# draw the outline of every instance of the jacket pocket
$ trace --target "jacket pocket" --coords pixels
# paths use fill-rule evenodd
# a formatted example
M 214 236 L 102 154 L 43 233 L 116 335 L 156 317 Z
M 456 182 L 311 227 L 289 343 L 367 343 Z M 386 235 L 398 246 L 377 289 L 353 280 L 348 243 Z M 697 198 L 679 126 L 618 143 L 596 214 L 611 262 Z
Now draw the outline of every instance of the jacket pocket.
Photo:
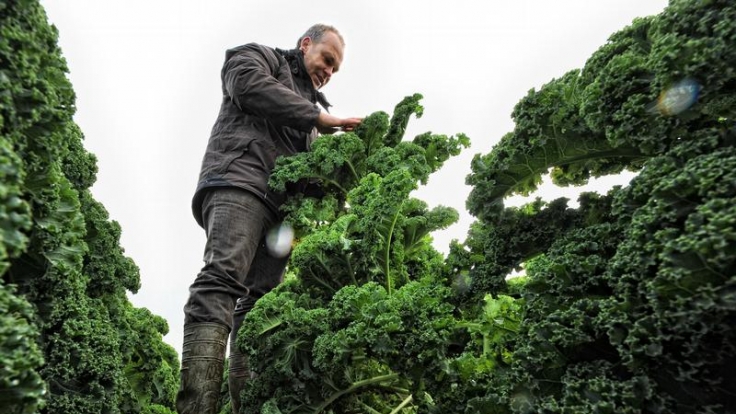
M 252 143 L 254 139 L 250 137 L 246 138 L 239 138 L 238 143 L 227 150 L 226 152 L 222 153 L 218 163 L 218 167 L 216 173 L 221 175 L 226 173 L 233 161 L 243 156 L 250 151 Z

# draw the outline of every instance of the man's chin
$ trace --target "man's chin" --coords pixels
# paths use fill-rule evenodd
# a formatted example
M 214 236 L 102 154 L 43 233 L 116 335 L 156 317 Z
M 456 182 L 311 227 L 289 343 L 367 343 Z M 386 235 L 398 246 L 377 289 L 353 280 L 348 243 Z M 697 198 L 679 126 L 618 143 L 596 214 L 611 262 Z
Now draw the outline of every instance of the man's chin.
M 320 82 L 319 79 L 312 78 L 312 80 L 314 88 L 318 90 L 326 84 L 326 82 Z

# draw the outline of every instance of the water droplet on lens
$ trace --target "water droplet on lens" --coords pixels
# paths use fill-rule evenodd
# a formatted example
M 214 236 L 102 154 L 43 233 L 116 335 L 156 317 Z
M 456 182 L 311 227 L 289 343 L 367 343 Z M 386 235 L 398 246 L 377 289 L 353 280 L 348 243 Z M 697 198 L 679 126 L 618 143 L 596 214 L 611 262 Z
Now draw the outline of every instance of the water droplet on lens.
M 690 108 L 697 100 L 701 88 L 698 82 L 691 78 L 686 78 L 670 87 L 661 93 L 657 103 L 657 109 L 664 115 L 670 116 L 679 114 Z
M 272 256 L 282 258 L 287 256 L 291 250 L 294 237 L 294 232 L 291 226 L 283 223 L 277 227 L 272 228 L 268 233 L 266 238 L 266 242 L 269 252 Z

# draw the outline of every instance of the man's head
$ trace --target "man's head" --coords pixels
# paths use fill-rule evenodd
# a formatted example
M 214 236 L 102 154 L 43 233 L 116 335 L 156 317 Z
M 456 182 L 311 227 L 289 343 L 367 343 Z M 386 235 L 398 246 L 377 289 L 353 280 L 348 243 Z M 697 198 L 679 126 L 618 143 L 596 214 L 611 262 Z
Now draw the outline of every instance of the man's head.
M 334 27 L 322 24 L 316 24 L 308 29 L 299 39 L 297 46 L 302 52 L 304 56 L 304 61 L 307 72 L 317 90 L 329 82 L 332 75 L 338 71 L 343 59 L 344 41 L 341 35 Z

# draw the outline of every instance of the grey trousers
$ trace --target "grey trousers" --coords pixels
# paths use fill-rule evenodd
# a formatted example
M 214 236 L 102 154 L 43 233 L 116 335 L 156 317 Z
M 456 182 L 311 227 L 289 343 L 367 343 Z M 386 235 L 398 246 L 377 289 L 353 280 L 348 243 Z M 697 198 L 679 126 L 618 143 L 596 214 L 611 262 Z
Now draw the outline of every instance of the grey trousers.
M 184 308 L 185 323 L 212 322 L 223 325 L 236 334 L 244 315 L 252 306 L 254 302 L 279 284 L 282 280 L 288 257 L 276 257 L 271 254 L 266 244 L 267 231 L 280 224 L 277 216 L 255 195 L 243 189 L 228 187 L 210 189 L 203 199 L 202 209 L 203 221 L 207 239 L 204 255 L 204 266 L 190 287 L 190 296 Z M 238 298 L 251 306 L 239 306 L 238 316 L 234 314 Z M 237 326 L 233 322 L 234 315 Z

